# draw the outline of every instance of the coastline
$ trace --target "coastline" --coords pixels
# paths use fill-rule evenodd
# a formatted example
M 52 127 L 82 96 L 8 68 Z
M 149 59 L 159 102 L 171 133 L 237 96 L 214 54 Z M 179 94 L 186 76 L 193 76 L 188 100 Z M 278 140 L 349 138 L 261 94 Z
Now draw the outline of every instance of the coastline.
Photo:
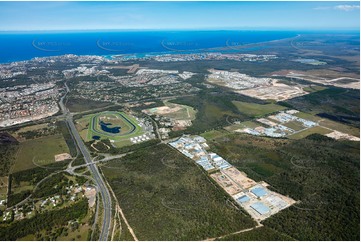
M 161 55 L 176 53 L 190 54 L 197 52 L 210 52 L 232 50 L 226 43 L 231 39 L 238 42 L 242 40 L 242 46 L 256 45 L 295 37 L 297 35 L 296 31 L 254 31 L 248 30 L 243 31 L 229 30 L 225 31 L 206 31 L 205 37 L 202 31 L 187 31 L 188 36 L 184 39 L 177 35 L 182 34 L 186 31 L 157 31 L 160 36 L 154 35 L 149 35 L 150 31 L 128 32 L 109 32 L 110 36 L 102 36 L 108 32 L 92 32 L 89 38 L 89 32 L 82 32 L 44 33 L 43 35 L 28 33 L 0 33 L 0 49 L 3 53 L 0 64 L 7 64 L 24 61 L 29 61 L 34 58 L 61 56 L 69 54 L 80 56 L 96 55 L 106 58 L 117 55 L 122 56 L 132 56 L 141 57 Z M 106 48 L 100 48 L 96 45 L 99 40 L 103 41 Z M 39 48 L 35 47 L 33 43 L 35 40 L 42 44 Z M 138 38 L 144 38 L 145 44 L 140 43 Z M 82 41 L 86 41 L 84 47 L 82 46 Z M 8 38 L 1 38 L 6 35 Z M 271 37 L 269 40 L 263 40 Z M 119 34 L 113 36 L 114 33 Z M 209 41 L 207 38 L 209 33 Z M 23 37 L 27 37 L 24 41 Z

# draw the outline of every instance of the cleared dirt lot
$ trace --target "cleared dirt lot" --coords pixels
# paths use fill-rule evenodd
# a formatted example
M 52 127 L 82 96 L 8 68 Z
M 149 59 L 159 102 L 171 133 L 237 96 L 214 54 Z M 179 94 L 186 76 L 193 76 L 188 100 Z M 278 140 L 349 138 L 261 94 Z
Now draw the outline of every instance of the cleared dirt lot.
M 239 186 L 236 186 L 238 185 L 223 174 L 219 172 L 209 175 L 225 190 L 228 194 L 233 195 L 238 193 L 242 191 L 241 190 Z
M 238 91 L 238 93 L 252 97 L 257 98 L 264 100 L 272 100 L 281 101 L 300 96 L 307 94 L 308 93 L 302 89 L 304 88 L 296 86 L 291 86 L 281 83 L 277 82 L 277 80 L 273 80 L 272 85 L 273 86 L 263 87 L 259 87 L 251 89 L 244 90 Z
M 245 189 L 247 189 L 257 184 L 255 181 L 247 177 L 247 175 L 233 167 L 230 167 L 230 168 L 222 170 L 222 172 L 226 174 L 228 176 L 235 182 L 237 183 Z
M 361 138 L 357 137 L 347 134 L 337 131 L 334 131 L 328 134 L 325 135 L 331 138 L 338 139 L 336 140 L 340 139 L 343 139 L 355 141 L 360 141 L 360 139 Z

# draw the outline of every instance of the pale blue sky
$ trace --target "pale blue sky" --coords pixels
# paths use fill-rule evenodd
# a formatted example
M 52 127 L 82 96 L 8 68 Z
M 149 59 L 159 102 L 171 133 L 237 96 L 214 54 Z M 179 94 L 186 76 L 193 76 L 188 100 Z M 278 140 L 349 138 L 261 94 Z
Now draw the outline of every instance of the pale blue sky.
M 359 2 L 0 2 L 0 31 L 6 30 L 75 30 L 82 29 L 86 30 L 93 29 L 235 29 L 305 29 L 359 29 L 360 13 Z

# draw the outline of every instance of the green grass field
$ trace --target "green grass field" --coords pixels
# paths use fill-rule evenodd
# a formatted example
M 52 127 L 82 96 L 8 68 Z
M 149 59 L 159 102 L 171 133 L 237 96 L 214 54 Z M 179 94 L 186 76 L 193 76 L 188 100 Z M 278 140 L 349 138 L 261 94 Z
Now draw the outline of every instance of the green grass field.
M 295 115 L 295 116 L 312 121 L 319 123 L 319 125 L 323 126 L 327 128 L 335 130 L 351 135 L 358 137 L 360 137 L 360 131 L 358 128 L 351 126 L 347 125 L 337 122 L 324 118 L 319 117 L 314 115 L 302 112 L 300 112 L 293 115 Z
M 312 92 L 316 92 L 321 91 L 327 89 L 327 87 L 314 85 L 310 85 L 312 86 L 304 87 L 303 88 L 304 91 L 312 93 Z
M 231 116 L 234 114 L 231 111 L 227 110 L 210 103 L 206 103 L 204 107 L 205 109 L 205 114 L 204 114 L 206 119 L 212 120 L 216 120 L 222 118 L 220 117 Z
M 139 240 L 200 240 L 223 235 L 243 229 L 253 227 L 255 224 L 251 218 L 233 207 L 230 200 L 223 190 L 212 183 L 207 176 L 195 163 L 167 145 L 162 144 L 141 149 L 121 159 L 113 160 L 100 167 L 116 195 L 125 215 Z
M 213 139 L 227 135 L 227 132 L 221 129 L 222 130 L 212 130 L 201 134 L 201 136 L 202 136 L 207 139 Z
M 325 127 L 339 131 L 345 133 L 358 137 L 360 137 L 360 130 L 357 128 L 352 126 L 346 125 L 327 119 L 323 119 L 321 120 L 320 120 L 319 124 Z
M 233 104 L 237 107 L 240 112 L 245 114 L 251 117 L 259 117 L 286 109 L 286 107 L 275 104 L 260 104 L 244 102 L 236 101 L 232 101 Z
M 305 128 L 301 122 L 295 121 L 292 121 L 282 124 L 283 125 L 296 131 L 297 131 L 301 130 Z
M 36 167 L 36 164 L 42 166 L 50 164 L 55 162 L 54 156 L 58 154 L 65 153 L 69 153 L 69 150 L 62 135 L 52 135 L 54 136 L 49 136 L 32 140 L 28 140 L 20 143 L 20 147 L 16 156 L 16 160 L 11 170 L 12 173 L 33 168 Z
M 75 98 L 69 98 L 66 103 L 66 105 L 71 112 L 81 112 L 95 109 L 104 108 L 111 105 L 113 104 L 108 102 L 96 101 L 87 99 Z
M 88 138 L 89 129 L 89 125 L 91 117 L 92 116 L 87 115 L 82 117 L 81 118 L 76 120 L 75 123 L 77 130 L 84 141 L 89 141 Z
M 321 120 L 321 118 L 316 116 L 315 115 L 303 112 L 299 112 L 292 115 L 294 115 L 294 116 L 305 119 L 315 122 L 317 122 Z
M 47 123 L 43 123 L 41 124 L 31 125 L 19 128 L 19 129 L 13 131 L 12 134 L 14 137 L 18 139 L 18 140 L 22 138 L 20 134 L 23 133 L 31 131 L 37 131 L 47 127 L 48 125 Z
M 115 146 L 120 147 L 133 144 L 131 143 L 130 138 L 144 134 L 143 130 L 138 124 L 135 118 L 122 112 L 110 111 L 106 111 L 104 112 L 87 115 L 77 120 L 76 121 L 76 125 L 79 132 L 84 141 L 89 141 L 94 140 L 93 136 L 99 136 L 99 139 L 110 139 Z M 102 130 L 100 124 L 101 120 L 105 123 L 111 123 L 107 127 L 111 128 L 114 127 L 121 127 L 121 128 L 119 133 L 113 133 L 107 132 Z
M 308 135 L 315 134 L 315 133 L 324 135 L 325 134 L 331 133 L 332 131 L 319 126 L 315 126 L 305 130 L 298 133 L 293 134 L 288 136 L 288 138 L 293 139 L 301 139 L 307 137 Z

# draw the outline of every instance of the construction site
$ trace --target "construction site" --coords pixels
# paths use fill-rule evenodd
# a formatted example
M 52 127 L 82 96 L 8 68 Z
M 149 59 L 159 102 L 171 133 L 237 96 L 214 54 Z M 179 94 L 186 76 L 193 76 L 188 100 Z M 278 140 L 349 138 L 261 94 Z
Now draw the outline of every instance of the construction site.
M 215 153 L 209 152 L 209 147 L 203 137 L 199 136 L 184 136 L 179 139 L 169 143 L 173 147 L 202 167 L 217 184 L 221 187 L 242 207 L 257 221 L 261 221 L 279 212 L 297 202 L 291 198 L 267 189 L 268 185 L 267 183 L 262 181 L 257 182 L 248 177 L 246 173 L 240 171 L 229 163 L 224 159 Z
M 254 77 L 244 74 L 237 72 L 233 72 L 225 71 L 221 70 L 209 69 L 210 74 L 208 75 L 207 80 L 209 82 L 220 86 L 224 86 L 234 90 L 236 92 L 248 96 L 264 100 L 273 100 L 280 101 L 308 94 L 303 88 L 307 86 L 299 85 L 289 85 L 282 83 L 278 80 L 273 78 L 258 77 Z
M 158 123 L 160 136 L 164 139 L 168 138 L 168 132 L 174 131 L 183 130 L 192 125 L 192 121 L 195 119 L 196 111 L 195 109 L 189 106 L 172 103 L 168 101 L 164 101 L 164 106 L 160 106 L 148 109 L 141 110 L 142 112 L 150 116 L 154 116 L 154 120 Z

